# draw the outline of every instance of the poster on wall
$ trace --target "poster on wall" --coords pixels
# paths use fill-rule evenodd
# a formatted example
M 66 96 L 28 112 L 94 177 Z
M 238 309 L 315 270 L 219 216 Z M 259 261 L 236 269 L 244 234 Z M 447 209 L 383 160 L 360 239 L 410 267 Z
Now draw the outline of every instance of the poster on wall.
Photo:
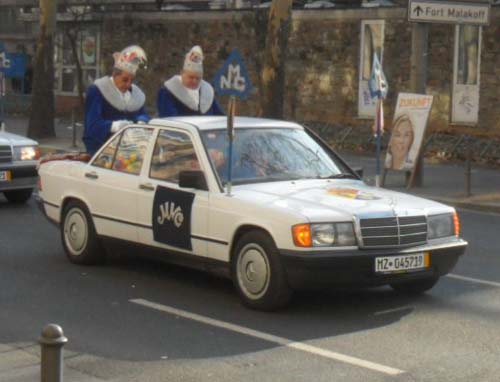
M 391 134 L 387 150 L 385 161 L 385 168 L 389 170 L 404 171 L 414 171 L 422 144 L 432 104 L 433 96 L 427 95 L 407 93 L 399 93 L 394 118 L 391 127 Z
M 95 36 L 91 35 L 85 35 L 82 40 L 82 53 L 83 61 L 84 65 L 94 65 L 96 62 L 96 40 Z
M 452 102 L 452 122 L 458 124 L 477 124 L 479 112 L 480 69 L 481 45 L 481 27 L 470 25 L 457 25 L 455 34 L 454 80 Z
M 375 52 L 382 63 L 383 57 L 384 29 L 384 20 L 364 20 L 361 24 L 361 35 L 360 54 L 359 73 L 358 96 L 358 116 L 361 118 L 375 118 L 376 114 L 376 99 L 371 97 L 368 83 L 370 78 L 373 64 L 373 59 Z

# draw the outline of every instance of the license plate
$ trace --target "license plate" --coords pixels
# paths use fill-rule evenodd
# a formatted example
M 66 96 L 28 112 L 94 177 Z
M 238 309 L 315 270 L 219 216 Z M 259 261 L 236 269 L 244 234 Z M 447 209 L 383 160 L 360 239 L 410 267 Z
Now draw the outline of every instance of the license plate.
M 375 258 L 375 273 L 388 273 L 407 272 L 409 271 L 427 268 L 430 266 L 430 258 L 429 253 L 416 253 L 398 256 L 380 257 Z
M 11 180 L 11 176 L 10 171 L 0 171 L 0 182 L 9 182 Z

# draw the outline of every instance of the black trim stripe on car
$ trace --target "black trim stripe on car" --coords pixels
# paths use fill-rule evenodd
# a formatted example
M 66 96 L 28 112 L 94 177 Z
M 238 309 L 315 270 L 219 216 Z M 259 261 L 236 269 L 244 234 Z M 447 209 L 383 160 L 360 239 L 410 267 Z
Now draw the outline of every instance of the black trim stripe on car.
M 225 245 L 229 245 L 229 243 L 228 242 L 217 239 L 210 238 L 196 235 L 191 235 L 191 238 L 197 239 L 199 240 L 206 241 L 218 244 Z
M 105 216 L 96 214 L 92 214 L 92 216 L 98 218 L 102 219 L 130 225 L 138 227 L 152 230 L 152 226 L 135 223 L 128 221 L 118 219 Z M 197 239 L 199 240 L 211 242 L 224 245 L 229 245 L 229 243 L 228 242 L 217 239 L 210 238 L 196 235 L 191 235 L 191 238 Z
M 55 204 L 47 201 L 45 200 L 43 200 L 43 203 L 48 205 L 49 206 L 56 208 L 60 208 L 60 205 Z
M 92 217 L 98 218 L 102 219 L 130 225 L 134 226 L 148 229 L 152 229 L 152 226 L 135 223 L 128 221 L 118 219 L 102 215 L 94 214 L 92 214 Z

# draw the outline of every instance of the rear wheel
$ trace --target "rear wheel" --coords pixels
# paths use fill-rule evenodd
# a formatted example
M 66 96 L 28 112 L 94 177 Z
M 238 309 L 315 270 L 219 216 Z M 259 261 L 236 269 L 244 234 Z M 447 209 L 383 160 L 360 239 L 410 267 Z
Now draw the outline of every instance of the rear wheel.
M 271 237 L 266 232 L 254 230 L 246 233 L 239 239 L 236 245 L 232 263 L 232 276 L 233 282 L 244 304 L 252 309 L 263 310 L 274 310 L 285 306 L 289 301 L 291 297 L 291 291 L 287 283 L 285 271 L 281 263 L 278 251 Z
M 5 191 L 3 192 L 7 200 L 12 203 L 24 203 L 31 197 L 33 190 L 34 189 L 23 189 L 19 190 L 13 190 Z
M 410 281 L 409 282 L 395 283 L 389 285 L 396 291 L 407 294 L 421 294 L 433 288 L 438 281 L 440 277 L 435 276 L 426 278 L 423 279 Z
M 104 258 L 104 251 L 98 238 L 91 218 L 87 208 L 84 204 L 78 201 L 70 201 L 64 208 L 61 227 L 61 233 L 63 245 L 67 256 L 70 261 L 77 264 L 82 264 L 89 265 L 101 262 Z

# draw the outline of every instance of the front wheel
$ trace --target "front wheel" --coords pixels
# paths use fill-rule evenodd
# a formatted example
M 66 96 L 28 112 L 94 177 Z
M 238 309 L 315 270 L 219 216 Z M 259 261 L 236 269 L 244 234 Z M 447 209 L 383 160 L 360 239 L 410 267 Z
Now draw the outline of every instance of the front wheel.
M 63 245 L 66 254 L 68 258 L 72 263 L 89 265 L 98 263 L 103 260 L 103 249 L 94 227 L 93 222 L 85 205 L 78 201 L 70 201 L 64 208 L 61 227 L 61 233 Z
M 439 277 L 434 276 L 426 278 L 423 279 L 410 281 L 408 282 L 394 283 L 389 285 L 396 291 L 407 294 L 411 294 L 415 295 L 424 293 L 434 287 L 438 281 Z
M 288 303 L 291 297 L 291 291 L 288 285 L 285 272 L 280 260 L 278 251 L 271 237 L 266 232 L 254 230 L 246 233 L 239 239 L 236 245 L 232 262 L 232 276 L 233 282 L 244 304 L 253 309 L 269 311 L 283 307 Z
M 22 189 L 18 190 L 13 190 L 5 191 L 3 192 L 7 200 L 12 203 L 20 203 L 18 204 L 24 203 L 31 197 L 33 190 L 34 189 Z

